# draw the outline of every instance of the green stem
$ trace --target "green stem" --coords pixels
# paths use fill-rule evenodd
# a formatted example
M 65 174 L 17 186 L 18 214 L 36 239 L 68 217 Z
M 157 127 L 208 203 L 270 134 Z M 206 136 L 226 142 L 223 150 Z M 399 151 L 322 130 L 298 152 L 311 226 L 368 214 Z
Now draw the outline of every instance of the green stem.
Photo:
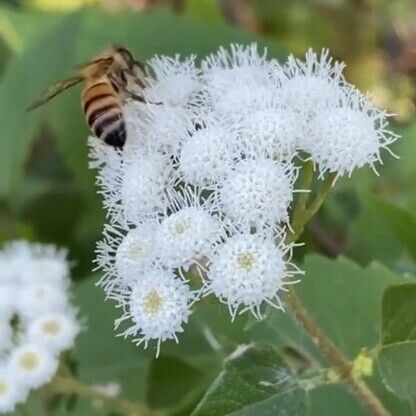
M 319 210 L 326 197 L 329 193 L 334 183 L 337 174 L 331 173 L 326 176 L 314 200 L 307 206 L 306 206 L 308 198 L 307 194 L 301 195 L 294 210 L 291 226 L 292 232 L 286 236 L 285 243 L 289 244 L 297 241 L 302 234 L 305 226 L 310 220 Z
M 56 393 L 61 393 L 67 395 L 75 394 L 81 397 L 83 397 L 93 402 L 98 401 L 102 403 L 110 410 L 130 416 L 160 416 L 162 413 L 152 411 L 143 405 L 114 397 L 110 397 L 91 386 L 85 385 L 81 383 L 76 379 L 72 377 L 66 377 L 58 376 L 53 381 L 50 389 Z

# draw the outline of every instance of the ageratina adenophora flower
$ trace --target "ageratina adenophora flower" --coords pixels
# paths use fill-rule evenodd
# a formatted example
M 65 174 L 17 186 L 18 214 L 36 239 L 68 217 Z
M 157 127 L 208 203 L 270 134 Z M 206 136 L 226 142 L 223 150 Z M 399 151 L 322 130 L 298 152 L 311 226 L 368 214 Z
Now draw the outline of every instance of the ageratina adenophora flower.
M 0 252 L 0 354 L 1 358 L 0 371 L 0 413 L 13 411 L 18 403 L 25 401 L 30 391 L 48 383 L 54 376 L 58 368 L 60 354 L 73 346 L 75 338 L 80 329 L 74 309 L 70 305 L 68 289 L 70 284 L 69 275 L 70 269 L 66 251 L 49 245 L 31 244 L 23 241 L 7 244 Z
M 98 169 L 98 183 L 103 194 L 109 222 L 104 229 L 104 237 L 97 247 L 97 264 L 105 272 L 100 283 L 108 296 L 118 301 L 124 312 L 118 324 L 131 322 L 124 334 L 134 336 L 138 343 L 155 343 L 158 351 L 163 340 L 176 339 L 186 323 L 191 308 L 201 297 L 210 294 L 227 304 L 232 316 L 247 310 L 260 317 L 265 304 L 282 308 L 280 293 L 299 271 L 290 261 L 292 248 L 284 246 L 285 229 L 289 226 L 297 176 L 305 159 L 312 160 L 321 178 L 328 172 L 338 176 L 349 175 L 357 168 L 368 165 L 374 168 L 382 153 L 397 137 L 389 130 L 387 115 L 346 81 L 343 74 L 344 64 L 333 60 L 326 49 L 318 53 L 308 51 L 304 60 L 289 56 L 285 63 L 268 57 L 266 51 L 252 44 L 222 48 L 198 62 L 196 57 L 158 56 L 147 62 L 146 103 L 127 103 L 124 109 L 128 133 L 127 143 L 122 152 L 108 147 L 91 138 L 91 166 Z M 200 281 L 187 281 L 190 266 L 199 273 Z

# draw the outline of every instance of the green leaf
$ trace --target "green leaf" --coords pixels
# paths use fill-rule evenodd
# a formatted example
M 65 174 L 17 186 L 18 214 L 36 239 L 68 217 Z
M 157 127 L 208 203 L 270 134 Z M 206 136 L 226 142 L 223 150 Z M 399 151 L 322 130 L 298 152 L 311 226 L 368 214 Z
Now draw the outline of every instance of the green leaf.
M 201 371 L 189 364 L 184 360 L 174 356 L 163 355 L 158 358 L 153 360 L 149 371 L 147 395 L 147 401 L 151 407 L 156 408 L 173 407 L 181 402 L 192 391 L 200 392 L 205 381 L 205 376 Z
M 226 359 L 224 369 L 211 386 L 191 416 L 224 416 L 228 415 L 239 416 L 279 416 L 288 415 L 293 416 L 305 414 L 305 394 L 290 370 L 282 361 L 281 357 L 273 348 L 263 345 L 239 346 L 236 351 Z
M 122 395 L 133 400 L 143 400 L 146 387 L 146 381 L 147 373 L 153 352 L 147 352 L 125 339 L 116 337 L 113 327 L 114 320 L 119 314 L 113 303 L 104 300 L 103 291 L 94 286 L 94 282 L 91 279 L 75 287 L 75 302 L 80 308 L 80 315 L 86 318 L 86 330 L 81 333 L 76 342 L 75 354 L 79 364 L 79 376 L 83 382 L 95 384 L 104 384 L 110 382 L 118 382 L 122 387 Z
M 380 366 L 384 381 L 387 387 L 402 399 L 416 398 L 416 283 L 403 284 L 405 285 L 394 286 L 387 289 L 383 298 L 382 317 L 382 344 L 379 356 Z

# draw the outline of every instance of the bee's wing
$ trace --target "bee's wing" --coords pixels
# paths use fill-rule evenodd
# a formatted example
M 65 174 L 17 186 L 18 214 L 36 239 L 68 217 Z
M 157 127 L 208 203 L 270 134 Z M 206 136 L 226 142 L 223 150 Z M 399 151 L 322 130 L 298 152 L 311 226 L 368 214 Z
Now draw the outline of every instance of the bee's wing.
M 42 105 L 64 91 L 73 86 L 83 81 L 84 77 L 78 76 L 61 81 L 53 85 L 40 96 L 39 99 L 34 102 L 28 107 L 26 111 L 30 111 Z
M 90 73 L 92 69 L 92 74 L 89 75 L 94 77 L 100 77 L 106 74 L 110 67 L 114 63 L 114 58 L 111 56 L 108 57 L 98 58 L 88 62 L 80 64 L 76 66 L 77 70 L 81 72 L 81 73 L 85 70 L 89 70 Z M 94 68 L 89 68 L 93 66 Z

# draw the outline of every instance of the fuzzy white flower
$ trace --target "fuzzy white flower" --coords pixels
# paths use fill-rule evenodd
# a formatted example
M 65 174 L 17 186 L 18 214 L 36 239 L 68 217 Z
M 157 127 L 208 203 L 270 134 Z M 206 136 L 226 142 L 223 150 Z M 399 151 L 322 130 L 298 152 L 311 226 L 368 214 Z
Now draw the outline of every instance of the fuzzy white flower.
M 163 255 L 160 260 L 163 265 L 172 268 L 182 267 L 186 269 L 194 262 L 198 263 L 198 260 L 209 254 L 213 245 L 220 241 L 223 231 L 220 223 L 216 217 L 212 215 L 212 208 L 209 203 L 201 204 L 198 201 L 198 196 L 193 194 L 189 194 L 183 198 L 178 195 L 172 196 L 170 208 L 174 211 L 162 221 L 157 237 L 158 245 Z
M 260 107 L 249 107 L 237 114 L 239 119 L 235 121 L 235 126 L 238 130 L 240 152 L 246 155 L 262 154 L 272 158 L 276 158 L 280 160 L 291 160 L 296 151 L 303 135 L 302 124 L 298 114 L 292 110 L 282 108 L 281 104 L 276 102 L 271 101 Z
M 235 155 L 233 151 L 236 140 L 232 131 L 216 123 L 209 123 L 206 127 L 194 131 L 192 135 L 185 141 L 181 150 L 179 161 L 179 168 L 185 182 L 198 186 L 208 186 L 216 183 L 233 164 Z
M 80 328 L 74 316 L 69 313 L 49 313 L 40 316 L 32 321 L 27 330 L 27 336 L 28 340 L 44 347 L 53 353 L 59 353 L 68 349 L 73 345 L 75 338 L 79 332 Z
M 135 160 L 127 163 L 122 167 L 121 184 L 121 202 L 125 216 L 130 221 L 137 221 L 144 216 L 152 215 L 155 212 L 163 210 L 165 199 L 165 190 L 167 187 L 169 175 L 169 164 L 161 154 L 150 154 L 148 155 L 136 155 Z
M 282 308 L 279 297 L 279 293 L 290 273 L 284 259 L 286 250 L 282 247 L 277 247 L 272 239 L 260 235 L 246 234 L 239 234 L 232 237 L 222 245 L 218 247 L 217 252 L 209 267 L 206 293 L 212 293 L 227 304 L 233 319 L 241 306 L 241 312 L 249 310 L 256 316 L 261 316 L 260 306 L 265 302 L 278 308 Z
M 182 60 L 178 53 L 175 57 L 161 56 L 154 56 L 148 63 L 156 78 L 149 80 L 150 84 L 146 90 L 146 99 L 151 102 L 157 103 L 159 102 L 176 106 L 185 106 L 194 100 L 198 92 L 200 83 L 199 78 L 199 71 L 195 64 L 196 55 L 193 55 Z
M 16 348 L 12 353 L 10 357 L 10 370 L 15 376 L 19 383 L 30 388 L 36 388 L 47 383 L 52 379 L 56 372 L 58 367 L 58 361 L 56 356 L 43 347 L 33 343 L 26 343 Z
M 117 249 L 116 256 L 116 264 L 117 272 L 122 276 L 127 276 L 133 274 L 138 271 L 148 269 L 157 262 L 157 258 L 161 254 L 156 243 L 156 236 L 159 225 L 152 223 L 139 224 L 139 225 L 125 236 Z
M 203 98 L 204 102 L 215 109 L 219 114 L 224 113 L 233 112 L 236 108 L 244 108 L 251 105 L 255 94 L 260 92 L 265 93 L 273 89 L 273 83 L 269 73 L 269 63 L 266 57 L 266 51 L 261 54 L 258 52 L 256 43 L 247 46 L 232 44 L 229 50 L 221 47 L 218 52 L 207 57 L 202 63 L 204 85 Z
M 345 66 L 343 63 L 333 62 L 328 50 L 322 50 L 320 57 L 310 49 L 306 54 L 305 61 L 296 58 L 291 54 L 285 66 L 285 78 L 281 78 L 282 73 L 279 69 L 277 72 L 279 80 L 280 88 L 279 92 L 281 99 L 287 107 L 303 114 L 306 122 L 308 122 L 311 116 L 319 113 L 320 109 L 324 108 L 329 105 L 336 105 L 344 94 L 343 85 L 346 84 L 342 73 Z
M 0 413 L 5 413 L 14 411 L 16 404 L 17 404 L 25 400 L 29 391 L 18 383 L 14 374 L 3 363 L 0 367 Z
M 311 155 L 312 160 L 317 164 L 322 176 L 326 171 L 336 173 L 338 177 L 346 174 L 350 175 L 354 169 L 369 165 L 375 169 L 374 164 L 381 161 L 380 152 L 383 148 L 391 152 L 388 147 L 398 137 L 386 128 L 388 124 L 386 114 L 376 109 L 371 102 L 356 91 L 351 91 L 347 99 L 343 100 L 340 107 L 330 107 L 316 115 L 311 121 L 309 127 L 310 135 L 305 144 L 305 148 Z
M 103 287 L 107 294 L 117 291 L 129 284 L 131 281 L 136 279 L 137 273 L 148 269 L 157 264 L 161 252 L 156 243 L 157 230 L 160 225 L 158 221 L 150 221 L 136 224 L 133 229 L 132 226 L 119 224 L 106 225 L 103 240 L 98 243 L 97 248 L 97 257 L 96 261 L 98 266 L 105 272 L 98 284 Z
M 40 283 L 54 285 L 65 288 L 69 285 L 69 265 L 65 258 L 59 258 L 57 255 L 52 258 L 46 257 L 41 257 L 30 259 L 22 263 L 21 276 L 22 284 L 27 284 Z
M 138 344 L 144 343 L 146 348 L 149 341 L 153 340 L 157 340 L 157 356 L 159 353 L 160 343 L 171 338 L 177 341 L 177 333 L 184 331 L 182 325 L 186 323 L 191 312 L 189 306 L 193 297 L 187 284 L 178 278 L 170 271 L 159 269 L 154 269 L 138 277 L 136 284 L 125 294 L 124 307 L 126 311 L 123 317 L 116 321 L 116 327 L 126 320 L 131 320 L 133 325 L 125 331 L 121 335 L 137 337 L 133 340 Z
M 17 299 L 17 309 L 20 317 L 27 321 L 31 321 L 35 317 L 48 312 L 58 312 L 65 311 L 68 306 L 68 296 L 65 290 L 48 284 L 30 284 L 21 289 Z
M 162 152 L 165 154 L 177 154 L 183 141 L 188 137 L 190 131 L 194 128 L 192 119 L 192 115 L 189 110 L 181 107 L 175 107 L 167 105 L 148 105 L 144 114 L 136 115 L 137 135 L 140 139 L 138 144 L 142 146 L 144 142 L 148 147 Z
M 220 190 L 220 204 L 225 214 L 238 223 L 255 226 L 263 224 L 273 225 L 275 223 L 288 222 L 288 209 L 293 198 L 293 186 L 296 176 L 294 168 L 289 165 L 283 165 L 266 158 L 258 158 L 260 159 L 246 160 L 240 162 L 224 182 Z

